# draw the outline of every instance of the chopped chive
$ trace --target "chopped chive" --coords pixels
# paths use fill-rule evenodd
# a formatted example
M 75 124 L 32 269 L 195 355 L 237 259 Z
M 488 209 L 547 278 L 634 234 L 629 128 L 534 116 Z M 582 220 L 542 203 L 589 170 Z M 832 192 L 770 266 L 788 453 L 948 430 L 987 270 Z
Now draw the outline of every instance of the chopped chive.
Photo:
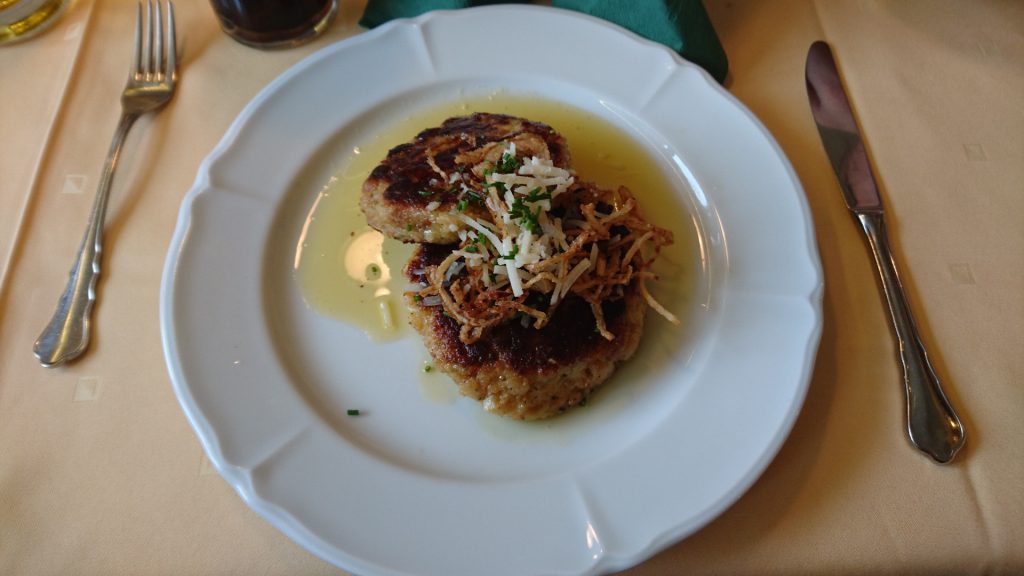
M 535 212 L 530 210 L 524 202 L 522 198 L 515 198 L 509 214 L 511 218 L 519 220 L 522 227 L 531 232 L 536 232 L 539 228 L 538 220 L 540 213 L 540 208 Z
M 500 260 L 514 260 L 517 255 L 519 251 L 519 245 L 515 243 L 510 251 L 507 255 L 502 255 L 497 258 Z
M 359 416 L 361 413 L 359 409 L 348 409 L 345 413 L 349 416 Z
M 536 202 L 551 199 L 551 193 L 542 191 L 542 189 L 538 187 L 530 191 L 525 198 L 527 202 Z
M 425 197 L 431 196 L 435 193 L 433 191 L 425 190 L 422 190 L 418 191 L 418 194 Z
M 406 231 L 411 231 L 413 227 L 412 226 L 411 224 L 407 224 L 405 228 Z
M 426 373 L 430 373 L 432 370 L 432 366 L 429 364 L 425 364 L 423 368 L 423 372 Z
M 510 153 L 504 152 L 495 169 L 496 172 L 504 173 L 508 174 L 516 172 L 521 165 L 521 161 Z
M 465 252 L 474 253 L 478 252 L 478 248 L 476 245 L 472 244 L 467 246 L 463 249 Z
M 465 199 L 460 199 L 456 206 L 457 211 L 461 212 L 465 211 L 468 205 L 468 201 Z

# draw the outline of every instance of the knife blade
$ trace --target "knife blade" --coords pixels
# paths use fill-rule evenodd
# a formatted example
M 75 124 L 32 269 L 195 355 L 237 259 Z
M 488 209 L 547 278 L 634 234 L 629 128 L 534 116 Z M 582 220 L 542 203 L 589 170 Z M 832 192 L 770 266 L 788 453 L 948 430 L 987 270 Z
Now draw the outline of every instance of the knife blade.
M 840 186 L 845 202 L 864 232 L 874 259 L 898 344 L 906 395 L 907 433 L 911 442 L 938 463 L 950 463 L 965 442 L 965 432 L 959 418 L 949 401 L 931 364 L 911 313 L 888 241 L 884 218 L 885 210 L 861 134 L 830 48 L 826 42 L 819 41 L 812 44 L 808 53 L 805 72 L 806 85 L 811 109 L 820 137 Z

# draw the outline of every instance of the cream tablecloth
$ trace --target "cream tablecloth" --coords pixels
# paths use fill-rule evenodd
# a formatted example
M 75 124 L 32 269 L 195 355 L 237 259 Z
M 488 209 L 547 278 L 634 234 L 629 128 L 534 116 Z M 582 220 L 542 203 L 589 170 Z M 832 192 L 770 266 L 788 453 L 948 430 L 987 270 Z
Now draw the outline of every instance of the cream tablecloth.
M 826 278 L 824 332 L 806 405 L 779 455 L 749 492 L 707 528 L 629 571 L 633 574 L 999 574 L 1024 573 L 1024 91 L 1024 4 L 1010 1 L 707 1 L 708 9 L 732 63 L 729 89 L 769 127 L 794 165 L 809 198 Z M 161 272 L 179 206 L 201 162 L 245 104 L 277 74 L 320 47 L 356 34 L 362 1 L 343 1 L 341 16 L 326 36 L 301 49 L 265 53 L 241 46 L 221 34 L 205 1 L 178 0 L 183 76 L 178 96 L 162 113 L 143 120 L 133 133 L 113 190 L 106 234 L 108 248 L 93 345 L 84 359 L 53 371 L 39 367 L 29 349 L 51 312 L 77 246 L 116 119 L 134 18 L 132 2 L 76 0 L 53 30 L 22 44 L 0 48 L 0 329 L 0 574 L 337 574 L 338 570 L 311 555 L 256 515 L 212 469 L 172 392 L 162 354 L 157 315 Z M 833 44 L 864 126 L 891 215 L 891 234 L 924 335 L 968 430 L 968 444 L 954 465 L 939 467 L 911 449 L 903 434 L 903 400 L 893 340 L 865 246 L 841 200 L 808 111 L 802 74 L 807 46 L 820 37 Z

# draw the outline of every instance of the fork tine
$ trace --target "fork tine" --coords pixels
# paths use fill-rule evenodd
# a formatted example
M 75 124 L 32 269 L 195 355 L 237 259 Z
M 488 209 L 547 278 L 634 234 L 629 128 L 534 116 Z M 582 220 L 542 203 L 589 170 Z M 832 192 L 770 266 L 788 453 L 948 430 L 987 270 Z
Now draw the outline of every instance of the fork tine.
M 144 61 L 144 70 L 146 79 L 150 79 L 153 72 L 153 54 L 154 32 L 154 24 L 153 5 L 152 0 L 147 0 L 146 18 L 147 24 Z
M 155 39 L 156 37 L 155 47 L 154 78 L 158 80 L 163 79 L 164 71 L 164 52 L 163 54 L 164 39 L 163 18 L 161 6 L 158 0 L 155 5 L 155 17 L 156 21 L 155 28 Z
M 142 5 L 140 1 L 137 6 L 135 38 L 132 73 L 133 77 L 138 77 L 142 72 L 142 28 L 143 24 L 142 19 Z
M 174 12 L 172 1 L 167 0 L 168 30 L 167 76 L 172 83 L 177 78 L 176 41 L 176 36 Z

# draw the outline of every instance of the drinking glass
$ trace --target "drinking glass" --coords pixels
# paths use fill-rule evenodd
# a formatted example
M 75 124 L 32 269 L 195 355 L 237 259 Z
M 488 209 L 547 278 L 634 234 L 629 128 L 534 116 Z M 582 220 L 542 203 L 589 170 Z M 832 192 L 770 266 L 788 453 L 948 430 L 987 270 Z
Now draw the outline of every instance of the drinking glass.
M 299 45 L 316 37 L 328 27 L 337 12 L 337 0 L 211 0 L 211 4 L 223 30 L 236 41 L 257 48 L 284 48 Z
M 70 0 L 0 0 L 0 45 L 27 38 L 44 30 L 52 24 L 68 5 Z

